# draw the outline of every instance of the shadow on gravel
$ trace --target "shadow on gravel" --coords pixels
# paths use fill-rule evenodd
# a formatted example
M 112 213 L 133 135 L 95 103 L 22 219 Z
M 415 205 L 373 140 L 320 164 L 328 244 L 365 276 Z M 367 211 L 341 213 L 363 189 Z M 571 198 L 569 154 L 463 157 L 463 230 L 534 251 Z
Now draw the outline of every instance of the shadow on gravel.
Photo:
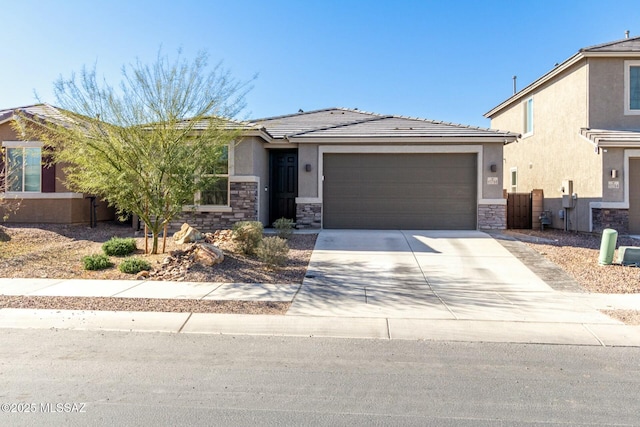
M 6 232 L 4 227 L 2 226 L 0 226 L 0 242 L 7 242 L 11 240 L 11 238 Z

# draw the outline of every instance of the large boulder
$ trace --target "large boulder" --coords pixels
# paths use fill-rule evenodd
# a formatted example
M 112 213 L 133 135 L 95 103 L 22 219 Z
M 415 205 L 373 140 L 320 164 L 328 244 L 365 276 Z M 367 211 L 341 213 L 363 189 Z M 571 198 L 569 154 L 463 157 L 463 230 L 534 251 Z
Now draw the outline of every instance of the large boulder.
M 223 251 L 214 245 L 206 243 L 202 243 L 197 245 L 194 254 L 194 260 L 199 263 L 205 266 L 212 266 L 221 263 L 224 259 Z
M 192 227 L 187 223 L 184 223 L 181 228 L 178 232 L 174 233 L 173 238 L 176 244 L 181 244 L 195 242 L 199 240 L 203 239 L 203 234 L 196 229 Z

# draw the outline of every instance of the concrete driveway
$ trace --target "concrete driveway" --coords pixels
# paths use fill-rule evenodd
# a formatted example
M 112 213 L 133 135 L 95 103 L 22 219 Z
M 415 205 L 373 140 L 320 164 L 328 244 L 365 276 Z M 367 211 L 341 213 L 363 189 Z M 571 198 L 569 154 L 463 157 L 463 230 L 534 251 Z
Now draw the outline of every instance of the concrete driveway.
M 319 234 L 306 277 L 287 314 L 297 315 L 439 319 L 458 319 L 582 323 L 618 323 L 564 292 L 556 292 L 492 237 L 480 231 L 382 231 L 360 230 L 324 230 Z

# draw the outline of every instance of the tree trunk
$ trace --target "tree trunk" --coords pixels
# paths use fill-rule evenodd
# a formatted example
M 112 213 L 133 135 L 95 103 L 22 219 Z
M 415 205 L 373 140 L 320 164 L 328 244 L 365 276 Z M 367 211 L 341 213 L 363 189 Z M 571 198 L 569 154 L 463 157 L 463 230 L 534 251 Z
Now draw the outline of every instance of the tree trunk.
M 168 228 L 168 224 L 165 223 L 163 230 L 163 236 L 162 249 L 162 253 L 165 253 L 166 249 L 166 244 Z
M 158 252 L 158 242 L 159 234 L 158 230 L 154 229 L 153 231 L 152 229 L 152 240 L 153 238 L 152 245 L 152 249 L 151 254 L 157 254 Z

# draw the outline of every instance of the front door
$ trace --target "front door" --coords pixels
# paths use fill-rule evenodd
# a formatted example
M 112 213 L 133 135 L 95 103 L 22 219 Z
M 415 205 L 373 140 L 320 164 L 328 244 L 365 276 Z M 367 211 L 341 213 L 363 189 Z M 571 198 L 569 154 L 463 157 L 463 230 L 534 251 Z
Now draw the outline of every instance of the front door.
M 298 189 L 297 171 L 298 167 L 297 163 L 297 151 L 293 150 L 270 150 L 270 225 L 276 220 L 283 217 L 296 221 L 296 209 L 295 198 L 297 197 Z

